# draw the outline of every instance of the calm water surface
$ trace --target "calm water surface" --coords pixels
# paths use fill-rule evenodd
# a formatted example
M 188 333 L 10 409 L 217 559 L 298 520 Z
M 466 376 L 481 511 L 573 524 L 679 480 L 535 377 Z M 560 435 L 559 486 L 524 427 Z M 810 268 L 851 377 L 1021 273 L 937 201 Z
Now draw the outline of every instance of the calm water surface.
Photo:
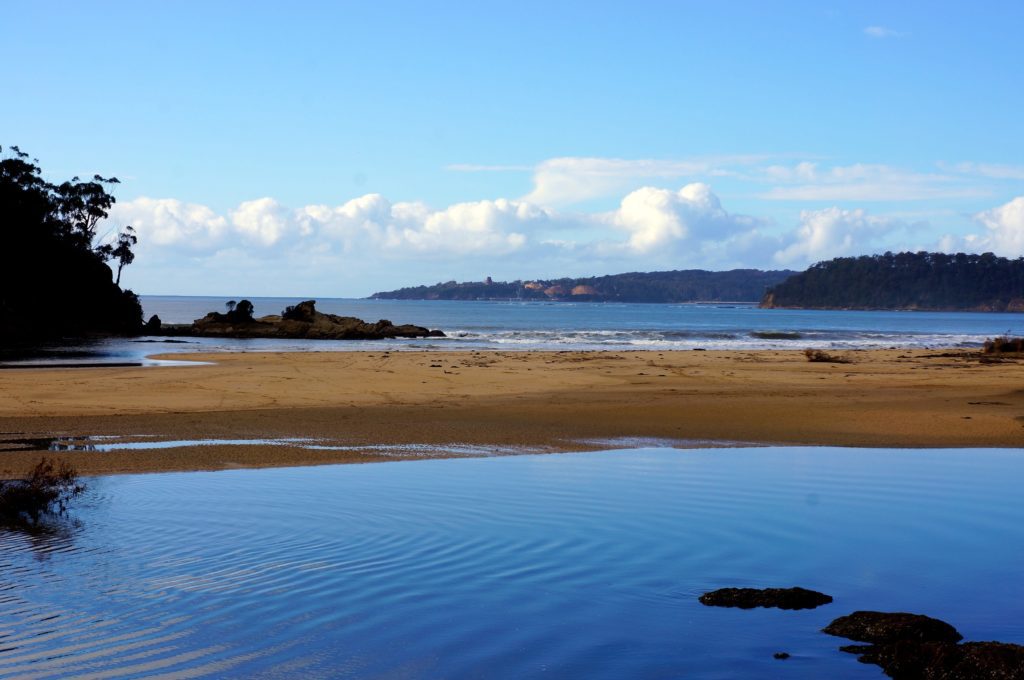
M 1024 450 L 882 450 L 765 448 L 700 450 L 647 449 L 578 454 L 96 478 L 73 523 L 48 536 L 0 532 L 0 676 L 5 677 L 488 677 L 876 678 L 880 672 L 836 650 L 843 641 L 817 632 L 831 619 L 859 608 L 923 612 L 950 621 L 969 639 L 1024 643 L 1024 507 L 1020 499 Z M 735 610 L 703 607 L 695 599 L 702 591 L 724 586 L 781 586 L 800 585 L 832 593 L 836 603 L 811 611 Z M 787 662 L 772 659 L 776 650 L 794 655 Z

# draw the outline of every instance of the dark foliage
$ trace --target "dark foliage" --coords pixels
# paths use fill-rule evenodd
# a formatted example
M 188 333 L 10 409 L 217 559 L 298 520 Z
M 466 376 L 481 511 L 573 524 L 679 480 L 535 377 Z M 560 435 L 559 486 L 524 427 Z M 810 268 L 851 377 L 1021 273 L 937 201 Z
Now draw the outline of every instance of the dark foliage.
M 835 363 L 844 364 L 853 363 L 850 359 L 843 357 L 830 354 L 822 350 L 812 349 L 805 349 L 805 355 L 809 362 Z
M 370 297 L 377 299 L 501 300 L 554 300 L 672 303 L 702 301 L 759 301 L 768 287 L 778 283 L 795 273 L 791 271 L 766 271 L 742 269 L 718 272 L 699 270 L 683 270 L 659 272 L 636 272 L 596 277 L 504 282 L 488 281 L 458 283 L 454 281 L 376 293 Z M 587 287 L 595 292 L 572 291 L 578 287 Z
M 983 353 L 987 354 L 1006 353 L 1019 353 L 1024 352 L 1024 338 L 1014 338 L 1002 336 L 986 340 L 983 345 Z
M 105 261 L 112 259 L 118 261 L 118 280 L 122 269 L 134 259 L 132 248 L 138 241 L 130 227 L 118 235 L 114 244 L 97 244 L 96 227 L 107 215 L 115 200 L 106 188 L 117 183 L 117 179 L 95 176 L 88 182 L 76 177 L 57 185 L 45 181 L 35 160 L 12 145 L 12 156 L 0 158 L 0 236 L 4 244 L 4 260 L 0 266 L 0 342 L 100 333 L 136 333 L 142 322 L 142 311 L 137 297 L 130 291 L 121 291 Z
M 237 302 L 233 300 L 226 302 L 225 306 L 228 311 L 225 313 L 211 312 L 208 316 L 212 321 L 222 323 L 243 324 L 253 322 L 255 309 L 253 303 L 246 299 Z
M 243 299 L 236 304 L 233 310 L 228 313 L 229 320 L 236 322 L 247 322 L 253 320 L 254 311 L 254 306 L 252 302 L 246 299 Z
M 36 525 L 44 515 L 60 515 L 66 512 L 68 503 L 84 491 L 85 487 L 72 467 L 63 461 L 49 459 L 44 457 L 23 479 L 0 480 L 0 525 Z
M 839 258 L 819 263 L 771 288 L 761 304 L 766 307 L 835 308 L 846 309 L 890 309 L 1011 311 L 1024 309 L 1024 257 L 1012 260 L 985 253 L 980 255 L 907 252 L 890 254 Z

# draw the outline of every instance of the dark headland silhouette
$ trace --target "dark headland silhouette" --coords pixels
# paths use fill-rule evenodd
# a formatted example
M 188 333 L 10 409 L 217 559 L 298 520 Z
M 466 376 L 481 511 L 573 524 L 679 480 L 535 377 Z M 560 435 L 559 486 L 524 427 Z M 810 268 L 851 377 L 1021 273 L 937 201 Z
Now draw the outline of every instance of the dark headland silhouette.
M 119 287 L 121 269 L 132 262 L 136 238 L 131 227 L 127 227 L 110 242 L 98 243 L 96 229 L 116 200 L 107 190 L 118 183 L 117 178 L 95 175 L 92 180 L 83 181 L 75 177 L 58 185 L 43 180 L 38 161 L 12 145 L 8 154 L 0 159 L 0 225 L 4 246 L 3 264 L 0 268 L 0 345 L 10 345 L 47 339 L 94 334 L 137 334 L 142 324 L 142 311 L 137 295 Z M 112 260 L 117 262 L 117 279 L 107 263 Z
M 766 294 L 760 305 L 765 308 L 920 310 L 942 311 L 1024 312 L 1024 258 L 1008 259 L 989 253 L 980 254 L 912 252 L 888 253 L 881 255 L 838 258 L 822 262 L 773 286 Z
M 164 327 L 155 315 L 145 325 L 139 298 L 130 290 L 120 289 L 121 270 L 133 262 L 137 236 L 130 225 L 110 239 L 98 238 L 97 229 L 116 200 L 109 190 L 119 182 L 117 178 L 97 175 L 85 182 L 76 177 L 57 185 L 44 180 L 38 161 L 16 146 L 9 146 L 9 153 L 0 158 L 0 221 L 5 249 L 0 274 L 0 349 L 19 355 L 38 342 L 93 336 L 157 334 L 166 335 L 200 335 L 243 338 L 260 337 L 324 339 L 367 339 L 438 336 L 444 333 L 410 325 L 396 325 L 386 319 L 374 323 L 317 312 L 312 300 L 287 308 L 280 317 L 253 318 L 252 304 L 244 300 L 224 314 L 214 312 L 188 326 Z M 107 263 L 116 262 L 116 274 Z
M 649 272 L 634 272 L 594 277 L 524 280 L 508 282 L 494 281 L 489 277 L 483 281 L 461 282 L 450 281 L 427 286 L 410 287 L 392 291 L 374 293 L 370 299 L 437 300 L 532 300 L 655 303 L 714 302 L 756 302 L 762 299 L 766 289 L 797 273 L 789 270 L 767 271 L 752 269 L 738 269 L 727 271 L 683 270 Z

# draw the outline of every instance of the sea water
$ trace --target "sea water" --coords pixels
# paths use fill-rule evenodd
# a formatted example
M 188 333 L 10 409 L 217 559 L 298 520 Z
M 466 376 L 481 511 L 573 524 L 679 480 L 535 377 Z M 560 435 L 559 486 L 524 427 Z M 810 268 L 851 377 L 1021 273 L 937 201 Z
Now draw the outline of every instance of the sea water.
M 825 448 L 659 449 L 277 469 L 115 476 L 89 479 L 90 491 L 67 520 L 38 535 L 0 530 L 0 677 L 156 677 L 737 678 L 877 678 L 881 673 L 837 649 L 848 642 L 819 632 L 830 620 L 858 609 L 919 612 L 947 620 L 969 639 L 1024 643 L 1024 507 L 1020 500 L 1024 455 L 1022 450 L 868 450 Z M 720 609 L 696 601 L 703 591 L 729 586 L 774 587 L 797 585 L 832 594 L 834 603 L 805 611 Z
M 399 339 L 376 341 L 325 341 L 201 338 L 158 338 L 108 339 L 35 347 L 32 356 L 19 356 L 22 361 L 94 362 L 99 361 L 152 363 L 147 355 L 191 351 L 254 351 L 435 350 L 596 350 L 801 349 L 809 347 L 831 349 L 977 347 L 987 338 L 1003 334 L 1024 335 L 1024 314 L 991 313 L 793 310 L 759 309 L 753 304 L 660 304 L 463 301 L 414 301 L 319 299 L 316 306 L 320 311 L 372 321 L 384 318 L 397 323 L 410 323 L 444 331 L 447 338 Z M 189 323 L 211 311 L 225 311 L 224 299 L 209 297 L 142 296 L 146 316 L 157 314 L 166 323 Z M 292 298 L 253 298 L 256 315 L 279 314 L 285 307 L 300 301 Z M 10 363 L 15 357 L 0 357 Z

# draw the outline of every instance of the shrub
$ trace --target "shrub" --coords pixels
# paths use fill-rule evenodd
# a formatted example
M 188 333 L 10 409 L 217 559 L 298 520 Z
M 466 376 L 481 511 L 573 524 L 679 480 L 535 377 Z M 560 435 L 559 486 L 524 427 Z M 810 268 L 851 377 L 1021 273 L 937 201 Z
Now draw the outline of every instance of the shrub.
M 84 492 L 85 487 L 74 468 L 64 461 L 50 459 L 44 457 L 29 472 L 24 479 L 0 480 L 0 524 L 37 524 L 43 515 L 64 515 L 70 501 Z
M 1024 352 L 1024 338 L 1013 338 L 1005 336 L 1000 336 L 993 339 L 987 339 L 983 345 L 983 353 L 988 354 L 1014 352 Z
M 819 362 L 832 363 L 847 364 L 852 362 L 849 358 L 833 355 L 821 350 L 812 349 L 808 348 L 804 352 L 809 362 Z

